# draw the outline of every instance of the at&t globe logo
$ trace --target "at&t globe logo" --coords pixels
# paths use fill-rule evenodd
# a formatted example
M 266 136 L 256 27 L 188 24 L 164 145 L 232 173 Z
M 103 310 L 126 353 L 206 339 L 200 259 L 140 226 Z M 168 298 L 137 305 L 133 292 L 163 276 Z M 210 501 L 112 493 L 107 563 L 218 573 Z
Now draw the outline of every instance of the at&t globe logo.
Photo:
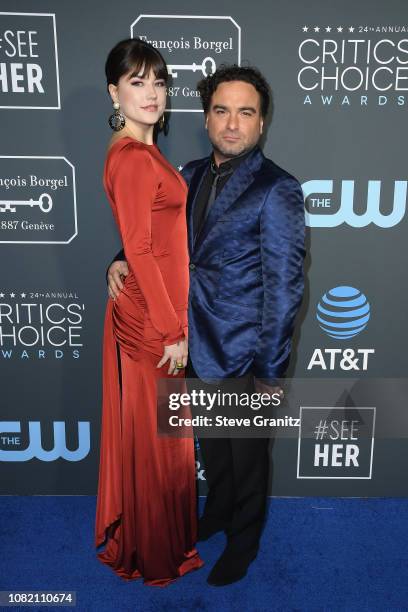
M 307 370 L 335 371 L 339 369 L 345 371 L 366 371 L 368 367 L 369 357 L 375 354 L 375 348 L 344 347 L 344 341 L 352 339 L 365 329 L 369 321 L 371 312 L 370 305 L 366 297 L 359 289 L 349 286 L 337 286 L 326 292 L 317 303 L 316 318 L 321 329 L 328 337 L 340 342 L 342 346 L 321 348 L 315 348 L 307 366 Z
M 349 339 L 359 334 L 366 327 L 370 317 L 370 305 L 365 295 L 356 288 L 348 286 L 339 286 L 330 290 L 324 294 L 318 304 L 316 316 L 320 327 L 329 337 L 340 340 Z

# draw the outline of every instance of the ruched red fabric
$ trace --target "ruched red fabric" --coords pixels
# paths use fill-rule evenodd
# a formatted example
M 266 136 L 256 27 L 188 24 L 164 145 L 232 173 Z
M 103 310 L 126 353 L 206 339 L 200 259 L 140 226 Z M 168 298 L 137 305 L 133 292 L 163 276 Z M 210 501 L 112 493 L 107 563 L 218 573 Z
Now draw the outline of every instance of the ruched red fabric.
M 143 577 L 145 585 L 164 586 L 186 573 L 204 565 L 195 548 L 196 536 L 196 497 L 194 448 L 192 438 L 158 437 L 157 432 L 157 379 L 167 377 L 168 363 L 158 370 L 156 366 L 163 353 L 163 347 L 187 336 L 188 258 L 185 211 L 187 187 L 182 177 L 165 159 L 155 145 L 147 145 L 128 137 L 121 137 L 109 148 L 104 171 L 104 186 L 120 232 L 130 272 L 125 281 L 123 290 L 115 301 L 109 299 L 105 315 L 103 353 L 103 399 L 99 475 L 95 532 L 96 547 L 105 546 L 97 557 L 126 580 Z M 182 370 L 177 376 L 185 376 Z

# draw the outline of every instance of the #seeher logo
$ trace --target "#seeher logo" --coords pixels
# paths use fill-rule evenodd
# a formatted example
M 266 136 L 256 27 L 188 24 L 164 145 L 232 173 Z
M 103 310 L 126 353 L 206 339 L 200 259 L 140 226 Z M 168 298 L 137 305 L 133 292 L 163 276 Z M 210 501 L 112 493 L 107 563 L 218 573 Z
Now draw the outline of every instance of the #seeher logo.
M 320 327 L 328 336 L 339 340 L 352 338 L 361 332 L 366 326 L 370 317 L 370 305 L 365 295 L 356 288 L 348 286 L 339 286 L 333 288 L 323 295 L 318 304 L 316 316 Z

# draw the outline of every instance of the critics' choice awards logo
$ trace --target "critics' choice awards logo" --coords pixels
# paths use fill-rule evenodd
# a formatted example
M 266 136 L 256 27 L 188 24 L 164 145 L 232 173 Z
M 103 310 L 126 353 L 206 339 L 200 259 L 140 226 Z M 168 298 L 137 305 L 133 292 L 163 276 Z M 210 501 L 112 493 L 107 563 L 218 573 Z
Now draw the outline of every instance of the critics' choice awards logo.
M 78 421 L 76 434 L 69 436 L 69 441 L 67 445 L 67 436 L 65 421 L 56 421 L 52 423 L 53 427 L 51 432 L 48 424 L 42 427 L 40 421 L 30 421 L 22 426 L 21 421 L 0 421 L 0 462 L 24 462 L 35 458 L 41 461 L 50 462 L 61 458 L 67 461 L 74 462 L 82 460 L 90 453 L 90 423 L 86 421 Z
M 241 29 L 232 17 L 226 16 L 153 15 L 141 15 L 131 24 L 131 36 L 140 38 L 150 43 L 161 52 L 167 64 L 171 79 L 168 89 L 168 111 L 177 112 L 202 112 L 199 93 L 196 88 L 197 82 L 203 77 L 214 73 L 217 67 L 222 63 L 233 64 L 240 64 L 241 58 Z
M 318 227 L 331 228 L 344 224 L 356 228 L 361 228 L 372 224 L 382 228 L 390 228 L 398 225 L 405 216 L 407 195 L 407 181 L 397 180 L 390 182 L 375 180 L 369 180 L 367 186 L 357 185 L 354 180 L 342 180 L 335 182 L 331 180 L 310 180 L 301 184 L 305 200 L 305 216 L 306 224 L 310 227 Z M 366 201 L 365 212 L 356 212 L 356 201 Z M 380 210 L 381 205 L 388 210 L 392 201 L 392 209 L 386 213 Z
M 64 157 L 20 156 L 0 156 L 0 243 L 29 244 L 69 244 L 78 233 L 77 222 L 75 169 L 72 163 Z
M 298 443 L 297 479 L 371 479 L 374 442 L 375 414 L 375 407 L 351 408 L 340 408 L 300 407 L 300 423 Z
M 42 13 L 22 13 L 0 12 L 0 108 L 60 109 L 60 93 L 55 15 Z
M 328 106 L 345 107 L 356 105 L 362 108 L 373 106 L 382 107 L 391 103 L 402 107 L 407 103 L 408 77 L 408 46 L 407 27 L 395 25 L 367 26 L 346 26 L 338 25 L 312 26 L 306 25 L 299 28 L 303 38 L 298 45 L 298 59 L 297 82 L 305 106 L 316 104 Z
M 329 337 L 343 343 L 359 335 L 366 327 L 369 321 L 371 312 L 369 303 L 366 297 L 359 289 L 348 286 L 338 286 L 329 290 L 321 297 L 316 310 L 316 318 L 320 328 Z M 344 371 L 364 371 L 368 370 L 369 356 L 375 353 L 374 348 L 323 348 L 315 348 L 307 368 L 309 370 L 316 369 L 333 371 L 339 368 Z
M 81 355 L 85 307 L 79 300 L 76 292 L 5 292 L 3 289 L 0 293 L 0 359 L 19 359 L 23 360 L 36 359 L 40 360 L 72 358 L 79 359 Z

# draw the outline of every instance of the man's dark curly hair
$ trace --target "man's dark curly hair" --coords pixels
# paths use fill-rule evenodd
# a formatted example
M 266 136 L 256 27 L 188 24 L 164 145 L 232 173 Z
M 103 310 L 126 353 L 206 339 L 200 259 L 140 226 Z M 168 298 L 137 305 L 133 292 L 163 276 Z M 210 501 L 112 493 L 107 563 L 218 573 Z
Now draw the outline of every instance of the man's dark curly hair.
M 207 114 L 209 110 L 213 93 L 222 82 L 243 81 L 253 85 L 260 95 L 261 101 L 261 113 L 262 117 L 266 117 L 272 99 L 271 90 L 266 80 L 258 69 L 253 67 L 242 67 L 234 64 L 232 65 L 221 65 L 213 74 L 206 77 L 199 81 L 197 88 L 201 96 L 201 100 L 203 107 L 204 113 Z

